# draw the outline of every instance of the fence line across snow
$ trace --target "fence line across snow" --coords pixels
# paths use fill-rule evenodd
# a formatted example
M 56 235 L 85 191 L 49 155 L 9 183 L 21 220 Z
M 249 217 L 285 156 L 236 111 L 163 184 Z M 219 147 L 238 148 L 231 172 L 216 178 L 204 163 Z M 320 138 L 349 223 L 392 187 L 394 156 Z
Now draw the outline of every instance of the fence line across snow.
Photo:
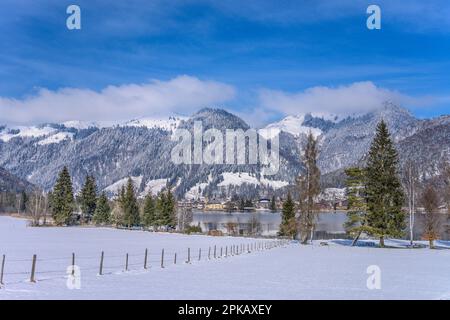
M 0 289 L 9 284 L 25 282 L 25 280 L 11 282 L 7 282 L 9 277 L 28 276 L 28 282 L 33 283 L 46 280 L 66 278 L 69 276 L 75 276 L 75 269 L 78 263 L 83 264 L 89 262 L 89 265 L 83 267 L 79 266 L 81 271 L 97 271 L 97 276 L 102 276 L 106 274 L 110 274 L 114 272 L 127 272 L 133 270 L 147 270 L 158 265 L 162 268 L 166 268 L 165 255 L 173 256 L 173 262 L 177 265 L 177 257 L 186 264 L 190 264 L 202 261 L 218 260 L 224 258 L 266 250 L 284 246 L 289 243 L 289 240 L 283 240 L 261 241 L 244 244 L 227 245 L 224 247 L 215 245 L 208 247 L 208 254 L 202 256 L 202 247 L 198 249 L 198 258 L 192 257 L 190 246 L 185 251 L 185 261 L 181 258 L 177 251 L 167 251 L 163 248 L 159 253 L 155 250 L 150 250 L 147 248 L 141 253 L 125 253 L 125 255 L 108 255 L 102 250 L 98 256 L 77 256 L 74 251 L 66 258 L 39 258 L 37 254 L 33 254 L 29 259 L 10 259 L 4 254 L 0 256 Z M 62 262 L 67 260 L 67 265 L 63 268 L 60 263 L 59 267 L 48 268 L 48 263 Z M 16 267 L 10 273 L 7 269 L 10 267 L 9 263 Z M 57 276 L 49 277 L 45 275 L 59 275 Z M 16 265 L 20 263 L 21 269 Z M 29 269 L 25 268 L 28 263 Z

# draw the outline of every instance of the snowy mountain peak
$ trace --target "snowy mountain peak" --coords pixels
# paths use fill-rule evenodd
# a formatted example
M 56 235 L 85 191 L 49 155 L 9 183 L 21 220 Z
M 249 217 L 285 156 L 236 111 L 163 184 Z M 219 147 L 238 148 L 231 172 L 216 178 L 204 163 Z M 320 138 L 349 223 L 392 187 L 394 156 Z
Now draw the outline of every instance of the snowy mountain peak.
M 165 119 L 147 118 L 133 119 L 135 120 L 128 121 L 120 126 L 127 127 L 144 127 L 150 129 L 159 128 L 167 131 L 171 131 L 177 128 L 181 122 L 187 118 L 180 117 L 172 117 L 172 116 Z
M 7 142 L 14 138 L 18 137 L 23 138 L 34 138 L 47 136 L 57 131 L 53 126 L 47 125 L 41 126 L 14 126 L 10 127 L 2 126 L 0 132 L 0 140 Z
M 74 120 L 72 121 L 67 121 L 62 123 L 63 126 L 67 128 L 71 128 L 79 130 L 87 129 L 92 128 L 97 128 L 101 127 L 101 125 L 95 122 L 90 122 Z
M 193 128 L 194 122 L 198 121 L 202 123 L 204 131 L 213 127 L 220 129 L 241 129 L 246 130 L 250 128 L 248 124 L 243 120 L 237 116 L 223 109 L 217 108 L 203 108 L 187 120 L 185 121 L 184 126 L 186 128 Z
M 281 131 L 286 132 L 298 137 L 303 134 L 307 135 L 310 131 L 316 138 L 322 135 L 322 130 L 318 128 L 308 125 L 304 125 L 307 115 L 297 115 L 295 116 L 288 116 L 278 122 L 270 124 L 261 130 L 259 131 L 268 133 L 266 134 L 262 133 L 266 138 L 270 138 L 277 135 Z M 311 118 L 311 115 L 308 116 Z

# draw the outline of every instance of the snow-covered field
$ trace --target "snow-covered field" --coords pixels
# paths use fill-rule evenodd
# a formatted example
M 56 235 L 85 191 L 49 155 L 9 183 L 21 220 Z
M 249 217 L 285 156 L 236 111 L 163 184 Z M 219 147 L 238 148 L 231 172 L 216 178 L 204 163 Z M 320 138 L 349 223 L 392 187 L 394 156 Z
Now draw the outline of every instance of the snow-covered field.
M 0 217 L 0 254 L 6 254 L 4 285 L 0 290 L 0 299 L 450 299 L 450 250 L 408 249 L 383 249 L 364 247 L 347 247 L 344 242 L 330 242 L 328 246 L 320 246 L 318 242 L 311 246 L 301 246 L 297 244 L 223 258 L 214 259 L 211 251 L 211 260 L 207 259 L 209 247 L 217 246 L 217 255 L 231 245 L 252 244 L 268 240 L 155 233 L 99 228 L 35 228 L 27 227 L 26 221 L 7 217 Z M 65 270 L 71 263 L 71 253 L 76 252 L 76 264 L 81 268 L 81 288 L 69 290 L 66 284 Z M 367 285 L 367 268 L 373 265 L 380 267 L 380 289 L 368 290 Z M 36 283 L 28 283 L 32 254 L 37 254 Z M 100 252 L 105 251 L 104 275 L 98 275 Z M 143 270 L 144 249 L 149 249 L 149 270 Z M 160 267 L 161 248 L 165 248 L 165 268 Z M 129 253 L 129 272 L 124 271 L 125 253 Z M 187 247 L 191 248 L 192 263 L 186 265 Z M 198 248 L 202 248 L 202 261 L 198 261 Z M 173 264 L 175 251 L 177 255 L 177 265 Z M 403 242 L 389 242 L 401 247 Z M 441 242 L 441 248 L 450 244 Z

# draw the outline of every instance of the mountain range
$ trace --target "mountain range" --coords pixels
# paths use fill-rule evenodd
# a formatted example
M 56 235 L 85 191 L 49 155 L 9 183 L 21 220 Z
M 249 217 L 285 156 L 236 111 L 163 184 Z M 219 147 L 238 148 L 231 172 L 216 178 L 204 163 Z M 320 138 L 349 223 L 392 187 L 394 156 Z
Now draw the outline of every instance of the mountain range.
M 377 123 L 383 119 L 387 123 L 400 155 L 400 165 L 408 159 L 417 162 L 423 178 L 429 178 L 439 174 L 440 162 L 450 157 L 450 115 L 431 119 L 417 119 L 407 110 L 387 102 L 380 108 L 368 113 L 344 117 L 327 115 L 307 114 L 289 116 L 264 128 L 271 129 L 271 135 L 279 135 L 280 147 L 280 171 L 274 176 L 262 176 L 260 165 L 231 165 L 227 164 L 213 165 L 175 165 L 171 160 L 171 152 L 176 143 L 170 139 L 175 128 L 193 129 L 194 121 L 202 121 L 203 129 L 216 128 L 223 132 L 227 129 L 250 129 L 249 125 L 239 117 L 222 109 L 204 108 L 188 118 L 172 117 L 165 119 L 139 119 L 111 125 L 73 121 L 57 124 L 45 124 L 27 127 L 0 126 L 0 166 L 19 178 L 48 190 L 52 187 L 61 168 L 66 165 L 72 174 L 75 189 L 79 190 L 87 174 L 93 174 L 100 189 L 112 196 L 131 176 L 141 196 L 150 191 L 156 193 L 169 184 L 179 196 L 190 198 L 239 195 L 251 196 L 267 196 L 271 194 L 282 194 L 287 186 L 294 183 L 296 177 L 302 170 L 300 155 L 306 136 L 310 131 L 319 139 L 320 153 L 318 162 L 322 175 L 323 187 L 342 187 L 344 182 L 343 171 L 346 167 L 362 164 L 374 136 Z
M 26 192 L 32 191 L 34 188 L 34 186 L 26 180 L 18 178 L 3 168 L 0 167 L 0 192 L 11 192 L 15 193 Z

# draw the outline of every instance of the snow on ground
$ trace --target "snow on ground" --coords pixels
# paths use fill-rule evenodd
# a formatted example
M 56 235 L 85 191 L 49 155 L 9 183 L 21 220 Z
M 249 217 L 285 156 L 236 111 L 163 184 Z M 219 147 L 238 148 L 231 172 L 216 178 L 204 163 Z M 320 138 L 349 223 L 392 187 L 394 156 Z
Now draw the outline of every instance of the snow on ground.
M 207 182 L 200 182 L 195 185 L 188 190 L 185 194 L 185 199 L 192 200 L 201 199 L 205 198 L 202 195 L 203 191 L 212 181 L 212 175 L 211 173 L 208 177 L 208 178 Z
M 146 118 L 142 118 L 129 121 L 128 121 L 121 126 L 140 127 L 144 127 L 150 129 L 156 128 L 160 128 L 167 131 L 171 131 L 177 128 L 181 121 L 185 120 L 187 118 L 175 117 L 170 117 L 166 119 Z
M 120 180 L 119 180 L 114 183 L 103 189 L 104 192 L 111 194 L 117 194 L 120 189 L 127 184 L 128 180 L 128 177 L 127 177 Z M 132 180 L 135 187 L 136 188 L 138 189 L 140 187 L 143 177 L 144 176 L 138 176 L 136 177 L 131 177 Z
M 330 201 L 337 200 L 345 200 L 346 198 L 346 188 L 325 188 L 321 193 L 319 196 L 319 199 L 322 200 Z
M 285 181 L 272 180 L 266 179 L 268 178 L 263 177 L 259 180 L 254 176 L 252 176 L 248 173 L 244 172 L 238 173 L 227 172 L 222 174 L 223 181 L 218 184 L 219 187 L 225 187 L 229 185 L 234 185 L 239 186 L 245 183 L 247 184 L 260 185 L 265 185 L 270 186 L 275 189 L 281 188 L 288 185 L 289 183 Z
M 73 133 L 65 132 L 59 132 L 54 134 L 53 134 L 42 140 L 37 143 L 40 145 L 45 145 L 59 143 L 67 139 L 73 139 Z
M 151 180 L 147 182 L 144 190 L 141 195 L 142 196 L 146 196 L 150 191 L 153 195 L 157 195 L 162 189 L 166 187 L 168 179 L 154 179 L 156 180 Z
M 267 185 L 273 188 L 273 189 L 277 189 L 282 188 L 289 185 L 289 182 L 285 181 L 277 180 L 271 180 L 264 177 L 262 177 L 260 181 L 262 185 Z
M 272 187 L 274 189 L 278 189 L 287 186 L 289 183 L 285 181 L 275 180 L 271 180 L 263 177 L 259 180 L 255 177 L 246 172 L 236 173 L 230 172 L 221 173 L 223 180 L 216 186 L 221 187 L 226 187 L 230 185 L 239 186 L 245 183 L 255 185 L 263 185 Z M 212 176 L 210 175 L 207 182 L 202 182 L 198 183 L 188 190 L 185 195 L 185 199 L 193 200 L 194 199 L 202 199 L 202 193 L 205 188 L 212 182 Z
M 97 128 L 101 127 L 101 125 L 95 122 L 82 121 L 76 120 L 72 120 L 74 121 L 66 121 L 62 123 L 66 128 L 74 128 L 79 130 L 93 128 Z
M 322 132 L 320 129 L 306 126 L 302 126 L 305 119 L 305 115 L 299 115 L 297 116 L 288 116 L 280 121 L 275 123 L 270 124 L 263 129 L 259 130 L 259 134 L 260 134 L 266 139 L 270 139 L 278 135 L 280 131 L 288 132 L 294 135 L 294 136 L 298 136 L 302 134 L 307 134 L 311 131 L 315 138 L 316 138 L 322 134 Z
M 24 126 L 16 126 L 14 127 L 10 127 L 3 129 L 0 133 L 0 140 L 7 142 L 13 138 L 18 137 L 26 138 L 33 137 L 42 137 L 54 133 L 56 129 L 46 126 L 43 127 L 39 126 L 32 126 L 28 127 Z
M 7 257 L 5 268 L 5 285 L 0 291 L 0 299 L 450 299 L 450 250 L 408 249 L 382 249 L 366 247 L 349 247 L 334 241 L 328 246 L 313 245 L 301 246 L 297 244 L 225 258 L 207 260 L 207 248 L 215 245 L 223 247 L 234 244 L 251 243 L 262 240 L 239 238 L 156 233 L 98 228 L 36 228 L 26 227 L 26 221 L 0 216 L 0 249 Z M 81 289 L 68 290 L 64 270 L 70 264 L 72 251 L 76 253 L 76 263 L 81 267 Z M 381 271 L 381 290 L 369 290 L 366 284 L 369 276 L 366 272 L 370 265 L 378 265 Z M 32 253 L 38 255 L 37 270 L 37 283 L 31 283 L 27 281 Z M 97 276 L 99 257 L 103 249 L 105 253 L 105 275 Z M 149 248 L 150 270 L 142 269 L 144 248 Z M 165 248 L 166 268 L 159 268 L 161 248 Z M 126 252 L 130 253 L 130 271 L 123 272 Z M 191 248 L 192 264 L 185 264 L 187 247 Z M 174 252 L 178 252 L 178 264 L 173 265 Z M 198 248 L 202 248 L 202 260 L 198 261 Z
M 192 200 L 202 199 L 204 198 L 202 195 L 203 190 L 209 185 L 209 182 L 204 182 L 202 183 L 198 183 L 192 187 L 187 191 L 185 195 L 185 199 Z

